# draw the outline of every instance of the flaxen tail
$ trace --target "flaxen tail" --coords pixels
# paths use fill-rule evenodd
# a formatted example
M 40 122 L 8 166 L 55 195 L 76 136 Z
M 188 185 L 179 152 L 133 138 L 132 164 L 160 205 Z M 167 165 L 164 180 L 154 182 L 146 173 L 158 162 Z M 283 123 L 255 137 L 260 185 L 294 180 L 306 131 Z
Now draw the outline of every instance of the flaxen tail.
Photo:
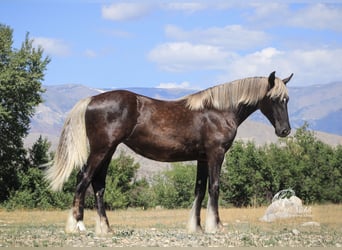
M 88 141 L 86 134 L 85 121 L 85 114 L 87 107 L 91 100 L 91 97 L 80 100 L 76 105 L 75 105 L 68 115 L 64 124 L 52 166 L 47 169 L 45 177 L 50 183 L 50 188 L 55 191 L 61 190 L 64 183 L 69 177 L 74 168 L 81 168 L 86 162 L 89 154 Z

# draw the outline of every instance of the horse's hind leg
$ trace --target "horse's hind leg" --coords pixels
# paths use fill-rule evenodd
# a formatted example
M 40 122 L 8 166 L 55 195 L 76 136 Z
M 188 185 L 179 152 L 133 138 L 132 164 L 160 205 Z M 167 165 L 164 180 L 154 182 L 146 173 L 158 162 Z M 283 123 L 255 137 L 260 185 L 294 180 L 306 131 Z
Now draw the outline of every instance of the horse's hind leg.
M 96 174 L 96 177 L 98 173 L 102 173 L 105 177 L 106 172 L 112 153 L 109 149 L 102 151 L 106 153 L 91 152 L 88 158 L 87 164 L 83 168 L 78 174 L 77 179 L 77 183 L 76 190 L 74 198 L 72 212 L 69 217 L 66 228 L 66 231 L 69 232 L 86 231 L 85 227 L 83 223 L 84 211 L 84 205 L 85 195 L 86 191 L 93 179 Z M 99 190 L 96 191 L 99 192 Z
M 73 206 L 70 214 L 69 215 L 65 229 L 67 233 L 74 233 L 80 231 L 85 231 L 86 229 L 83 222 L 84 210 L 84 204 L 85 194 L 88 187 L 90 183 L 86 177 L 87 176 L 86 171 L 87 173 L 87 165 L 84 165 L 77 175 L 77 182 L 75 194 L 73 202 Z
M 97 235 L 107 234 L 110 230 L 109 222 L 106 213 L 104 204 L 105 182 L 109 161 L 105 163 L 104 167 L 99 170 L 94 177 L 92 182 L 92 186 L 94 191 L 95 199 L 95 205 L 99 217 L 96 220 L 96 229 L 95 231 Z

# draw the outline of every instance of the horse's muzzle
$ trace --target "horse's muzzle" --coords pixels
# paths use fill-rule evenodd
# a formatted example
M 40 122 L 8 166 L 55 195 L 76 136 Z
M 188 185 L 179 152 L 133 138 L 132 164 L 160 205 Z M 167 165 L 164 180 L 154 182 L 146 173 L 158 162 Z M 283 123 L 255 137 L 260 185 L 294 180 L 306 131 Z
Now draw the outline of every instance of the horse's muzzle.
M 285 137 L 289 135 L 291 132 L 291 128 L 283 128 L 285 129 L 277 130 L 276 131 L 277 136 L 281 137 Z

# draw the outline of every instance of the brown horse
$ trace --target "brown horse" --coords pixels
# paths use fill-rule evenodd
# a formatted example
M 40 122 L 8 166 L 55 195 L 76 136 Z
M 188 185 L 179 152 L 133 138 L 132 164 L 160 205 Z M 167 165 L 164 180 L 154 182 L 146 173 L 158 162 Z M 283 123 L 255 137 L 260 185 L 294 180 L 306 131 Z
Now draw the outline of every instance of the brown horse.
M 91 183 L 95 194 L 96 206 L 99 217 L 97 228 L 97 233 L 105 233 L 110 229 L 105 210 L 103 198 L 105 189 L 105 180 L 109 163 L 119 143 L 123 143 L 139 154 L 154 160 L 170 162 L 181 161 L 197 160 L 197 174 L 195 188 L 195 200 L 191 212 L 188 228 L 190 232 L 201 231 L 200 213 L 201 205 L 208 185 L 209 195 L 206 224 L 206 232 L 214 232 L 222 226 L 220 220 L 218 211 L 219 181 L 221 166 L 225 154 L 232 144 L 236 135 L 238 126 L 251 114 L 259 108 L 275 128 L 275 133 L 281 137 L 287 136 L 291 130 L 288 117 L 287 105 L 289 97 L 285 84 L 291 79 L 292 75 L 284 80 L 275 77 L 275 71 L 268 77 L 257 77 L 242 79 L 210 88 L 174 101 L 163 101 L 150 98 L 127 91 L 121 90 L 111 91 L 84 99 L 77 103 L 68 116 L 63 128 L 53 165 L 48 169 L 46 177 L 50 182 L 52 190 L 59 190 L 68 178 L 73 168 L 79 168 L 76 191 L 66 230 L 72 232 L 86 230 L 83 221 L 85 191 Z

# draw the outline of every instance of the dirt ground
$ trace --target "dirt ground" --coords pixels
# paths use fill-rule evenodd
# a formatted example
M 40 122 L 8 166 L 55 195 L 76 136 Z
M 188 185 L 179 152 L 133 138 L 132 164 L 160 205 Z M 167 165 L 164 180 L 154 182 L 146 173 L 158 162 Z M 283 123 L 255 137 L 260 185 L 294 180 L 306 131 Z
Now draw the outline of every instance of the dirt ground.
M 0 210 L 0 246 L 33 246 L 37 247 L 60 246 L 88 246 L 92 247 L 111 246 L 160 246 L 187 247 L 191 246 L 201 247 L 216 246 L 220 247 L 235 246 L 278 246 L 301 247 L 305 246 L 332 247 L 342 247 L 342 205 L 321 205 L 312 207 L 311 216 L 280 220 L 270 223 L 263 222 L 259 220 L 265 213 L 267 207 L 255 208 L 239 208 L 220 209 L 221 220 L 224 226 L 223 231 L 213 234 L 204 233 L 188 234 L 186 230 L 186 224 L 190 210 L 180 209 L 175 210 L 153 209 L 147 210 L 133 209 L 113 211 L 108 212 L 112 232 L 105 236 L 98 236 L 94 234 L 96 212 L 89 210 L 85 211 L 85 224 L 87 228 L 87 233 L 65 234 L 64 227 L 69 211 L 39 211 L 35 210 L 23 211 L 12 211 Z M 205 210 L 202 208 L 202 221 L 205 221 Z

